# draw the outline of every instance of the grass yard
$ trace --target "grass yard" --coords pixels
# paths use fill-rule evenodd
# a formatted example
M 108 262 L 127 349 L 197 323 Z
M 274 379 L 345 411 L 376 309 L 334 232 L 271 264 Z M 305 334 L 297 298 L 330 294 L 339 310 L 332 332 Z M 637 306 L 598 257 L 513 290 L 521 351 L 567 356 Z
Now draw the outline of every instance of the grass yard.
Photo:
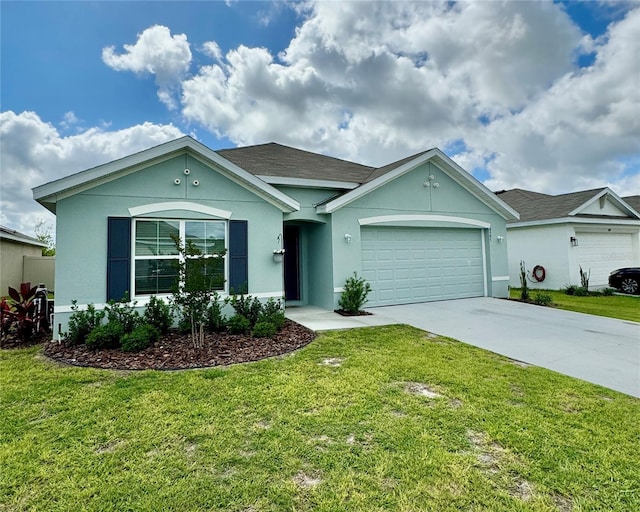
M 554 306 L 560 309 L 568 310 L 595 315 L 615 318 L 640 322 L 640 296 L 615 295 L 607 296 L 573 296 L 567 295 L 564 291 L 550 290 L 530 290 L 531 299 L 535 297 L 537 291 L 549 294 L 552 298 Z M 513 299 L 519 299 L 521 290 L 516 288 L 511 288 L 509 296 Z
M 45 360 L 36 348 L 0 352 L 0 510 L 63 511 L 79 509 L 101 511 L 337 511 L 612 511 L 640 510 L 640 400 L 543 369 L 530 367 L 458 342 L 404 326 L 329 332 L 295 354 L 233 367 L 177 372 L 120 372 L 60 366 Z

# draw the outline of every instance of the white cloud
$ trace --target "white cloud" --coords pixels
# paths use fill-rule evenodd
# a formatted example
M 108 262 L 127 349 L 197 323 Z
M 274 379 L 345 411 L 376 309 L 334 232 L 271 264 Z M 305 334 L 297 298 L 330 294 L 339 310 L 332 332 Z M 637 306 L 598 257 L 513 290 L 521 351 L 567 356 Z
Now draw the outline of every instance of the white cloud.
M 640 22 L 640 7 L 629 12 L 625 20 L 611 26 L 607 35 L 595 41 L 580 31 L 560 5 L 542 2 L 475 2 L 471 3 L 429 2 L 320 2 L 294 6 L 305 18 L 286 50 L 276 57 L 266 49 L 240 46 L 210 66 L 205 66 L 182 83 L 182 112 L 185 118 L 241 145 L 274 140 L 371 164 L 382 164 L 432 146 L 445 147 L 461 139 L 466 147 L 459 156 L 469 169 L 485 166 L 490 174 L 489 187 L 525 186 L 542 191 L 559 192 L 609 184 L 622 194 L 639 192 L 637 170 L 621 162 L 637 156 L 640 112 L 637 26 Z M 578 55 L 594 52 L 596 60 L 591 68 L 581 70 L 575 63 Z M 623 190 L 619 187 L 636 186 L 634 190 Z
M 105 47 L 102 52 L 102 59 L 105 64 L 117 71 L 131 71 L 140 75 L 153 74 L 159 88 L 158 95 L 161 101 L 170 108 L 177 107 L 173 98 L 174 92 L 189 69 L 192 58 L 190 47 L 186 35 L 182 34 L 171 35 L 169 28 L 157 24 L 140 33 L 134 45 L 124 44 L 125 53 L 116 54 L 114 46 Z
M 62 121 L 59 124 L 62 129 L 67 130 L 77 126 L 80 122 L 80 118 L 79 120 L 73 111 L 69 111 L 64 114 Z
M 159 125 L 147 123 L 116 131 L 104 131 L 98 128 L 93 128 L 72 136 L 62 136 L 52 124 L 42 121 L 38 115 L 32 112 L 15 113 L 10 111 L 0 113 L 0 166 L 2 170 L 2 185 L 0 193 L 0 223 L 31 235 L 38 219 L 53 222 L 55 217 L 33 200 L 31 188 L 85 169 L 93 167 L 181 136 L 181 130 L 171 125 Z
M 208 41 L 203 44 L 201 51 L 206 55 L 218 61 L 222 60 L 222 53 L 220 48 L 215 41 Z

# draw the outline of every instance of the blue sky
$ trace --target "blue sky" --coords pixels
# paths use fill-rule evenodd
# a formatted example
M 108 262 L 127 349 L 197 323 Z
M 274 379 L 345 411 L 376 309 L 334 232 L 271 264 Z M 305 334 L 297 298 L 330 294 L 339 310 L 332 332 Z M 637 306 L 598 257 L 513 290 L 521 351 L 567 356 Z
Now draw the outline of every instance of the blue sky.
M 520 187 L 551 194 L 610 185 L 619 195 L 640 194 L 640 44 L 640 3 L 575 2 L 376 3 L 185 2 L 19 2 L 0 2 L 2 179 L 0 223 L 30 233 L 38 217 L 53 223 L 55 219 L 30 198 L 32 187 L 189 133 L 213 149 L 274 141 L 372 165 L 381 165 L 437 145 L 493 190 Z

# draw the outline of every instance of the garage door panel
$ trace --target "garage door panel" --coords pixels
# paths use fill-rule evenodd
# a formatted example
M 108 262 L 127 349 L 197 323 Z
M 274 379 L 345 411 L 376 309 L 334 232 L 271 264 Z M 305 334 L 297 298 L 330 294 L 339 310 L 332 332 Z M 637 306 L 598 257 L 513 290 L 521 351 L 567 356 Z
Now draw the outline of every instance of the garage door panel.
M 634 266 L 633 249 L 633 240 L 631 234 L 611 233 L 599 233 L 577 232 L 576 236 L 579 244 L 576 248 L 576 260 L 578 265 L 582 267 L 585 272 L 590 272 L 590 286 L 597 287 L 607 286 L 609 273 L 618 268 Z
M 481 231 L 474 229 L 396 228 L 363 227 L 361 235 L 363 275 L 372 284 L 372 291 L 369 297 L 369 305 L 379 305 L 396 304 L 478 296 L 484 295 L 484 269 L 482 251 Z

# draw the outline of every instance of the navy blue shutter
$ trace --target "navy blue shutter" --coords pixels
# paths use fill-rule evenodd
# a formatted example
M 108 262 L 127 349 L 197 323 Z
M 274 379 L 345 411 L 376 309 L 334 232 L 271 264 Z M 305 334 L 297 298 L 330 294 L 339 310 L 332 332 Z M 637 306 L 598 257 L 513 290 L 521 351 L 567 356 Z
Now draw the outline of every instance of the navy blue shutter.
M 130 287 L 131 263 L 131 218 L 108 217 L 108 243 L 107 266 L 107 301 L 113 300 L 118 302 L 127 294 L 131 298 Z
M 248 293 L 248 225 L 247 221 L 241 220 L 230 220 L 229 225 L 229 249 L 228 253 L 229 263 L 229 293 Z

